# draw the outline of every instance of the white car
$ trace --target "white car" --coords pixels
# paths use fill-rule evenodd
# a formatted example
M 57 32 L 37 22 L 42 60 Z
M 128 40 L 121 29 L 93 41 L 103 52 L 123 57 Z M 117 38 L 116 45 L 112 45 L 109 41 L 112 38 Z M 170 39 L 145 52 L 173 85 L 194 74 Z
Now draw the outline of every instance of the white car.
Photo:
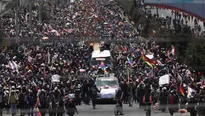
M 118 79 L 115 77 L 99 77 L 101 78 L 97 78 L 96 81 L 96 85 L 99 90 L 101 90 L 97 97 L 97 101 L 100 100 L 114 100 L 115 98 L 116 91 L 118 90 L 119 86 Z

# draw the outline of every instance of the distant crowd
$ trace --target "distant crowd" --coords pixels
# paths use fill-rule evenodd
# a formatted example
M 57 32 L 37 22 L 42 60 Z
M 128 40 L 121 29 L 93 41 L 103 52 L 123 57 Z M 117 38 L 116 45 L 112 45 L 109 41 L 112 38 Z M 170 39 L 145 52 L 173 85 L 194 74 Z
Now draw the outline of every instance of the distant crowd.
M 15 24 L 15 14 L 13 10 L 8 14 L 1 17 L 1 21 L 4 28 L 4 33 L 6 37 L 17 37 L 15 36 L 25 37 L 42 38 L 46 39 L 50 37 L 66 37 L 71 36 L 77 38 L 101 38 L 105 37 L 110 38 L 126 38 L 135 37 L 137 34 L 132 28 L 131 24 L 125 20 L 123 10 L 118 6 L 116 2 L 112 1 L 106 1 L 108 2 L 100 1 L 96 1 L 86 0 L 88 1 L 71 2 L 65 1 L 55 4 L 52 2 L 46 2 L 42 3 L 42 11 L 40 15 L 38 10 L 40 6 L 40 3 L 34 3 L 32 6 L 32 14 L 30 14 L 29 10 L 26 6 L 19 9 L 19 17 L 18 25 Z M 20 27 L 19 28 L 19 34 L 16 30 L 16 26 Z

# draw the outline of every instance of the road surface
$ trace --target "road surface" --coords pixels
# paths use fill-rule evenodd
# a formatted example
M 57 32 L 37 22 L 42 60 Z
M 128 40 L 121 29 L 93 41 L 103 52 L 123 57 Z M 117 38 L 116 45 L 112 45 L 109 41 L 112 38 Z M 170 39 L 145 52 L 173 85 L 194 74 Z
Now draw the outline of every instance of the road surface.
M 78 106 L 78 108 L 79 114 L 76 114 L 76 116 L 114 116 L 114 109 L 115 105 L 113 104 L 97 104 L 96 109 L 92 109 L 92 106 L 90 105 L 86 105 L 82 104 L 84 105 Z M 139 109 L 137 104 L 132 107 L 128 107 L 128 104 L 124 104 L 124 116 L 145 116 L 145 113 L 143 109 Z M 170 116 L 170 115 L 167 111 L 164 113 L 160 112 L 162 111 L 156 110 L 152 110 L 152 116 Z M 187 113 L 183 114 L 179 113 L 175 113 L 174 116 L 191 116 Z M 12 115 L 6 114 L 4 112 L 3 116 L 10 116 Z M 49 116 L 48 114 L 45 116 Z M 63 115 L 66 116 L 68 115 Z M 18 114 L 17 116 L 19 116 Z

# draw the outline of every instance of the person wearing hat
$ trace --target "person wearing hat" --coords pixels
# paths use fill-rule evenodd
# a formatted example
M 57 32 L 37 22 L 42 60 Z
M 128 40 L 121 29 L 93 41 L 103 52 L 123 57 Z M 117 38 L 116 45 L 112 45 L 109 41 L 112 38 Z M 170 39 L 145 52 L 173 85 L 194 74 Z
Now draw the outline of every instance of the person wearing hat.
M 90 92 L 91 96 L 93 109 L 95 109 L 97 96 L 97 93 L 100 93 L 100 90 L 99 90 L 94 82 L 91 82 Z
M 12 116 L 15 116 L 16 112 L 18 99 L 16 91 L 14 86 L 12 86 L 11 89 L 8 101 L 10 105 Z

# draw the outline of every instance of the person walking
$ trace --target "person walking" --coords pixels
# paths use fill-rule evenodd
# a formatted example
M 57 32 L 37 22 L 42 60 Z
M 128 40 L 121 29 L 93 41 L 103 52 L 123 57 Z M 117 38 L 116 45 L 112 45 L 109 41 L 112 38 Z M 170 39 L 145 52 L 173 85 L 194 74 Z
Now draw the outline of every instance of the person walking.
M 11 110 L 12 116 L 15 116 L 16 115 L 17 105 L 18 101 L 18 97 L 14 86 L 12 86 L 11 89 L 8 102 L 9 102 Z
M 90 94 L 91 92 L 91 96 L 93 109 L 97 108 L 95 107 L 96 105 L 97 93 L 98 93 L 101 91 L 99 90 L 98 89 L 94 83 L 91 87 L 90 92 L 91 90 Z
M 65 109 L 68 115 L 69 116 L 74 116 L 74 115 L 76 112 L 78 115 L 78 111 L 74 102 L 73 99 L 69 99 L 65 104 Z

